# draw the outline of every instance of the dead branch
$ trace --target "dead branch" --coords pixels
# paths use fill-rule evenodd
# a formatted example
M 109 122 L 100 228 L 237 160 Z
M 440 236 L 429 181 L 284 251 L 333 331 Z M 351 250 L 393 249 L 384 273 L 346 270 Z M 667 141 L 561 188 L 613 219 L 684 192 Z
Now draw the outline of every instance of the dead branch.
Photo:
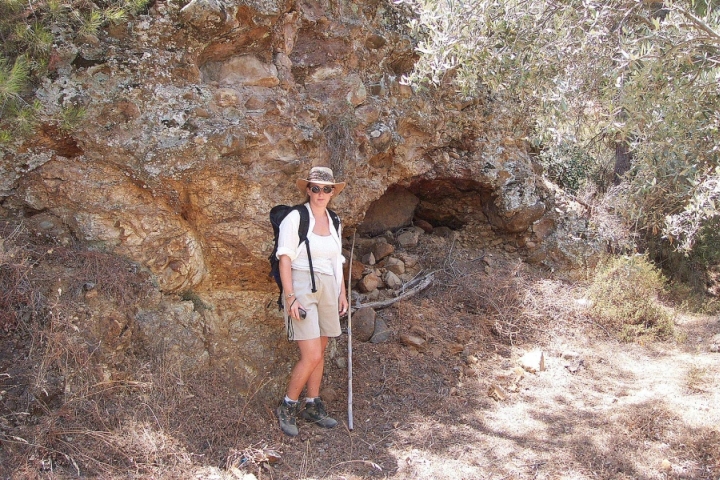
M 356 310 L 367 307 L 377 309 L 385 308 L 397 302 L 415 295 L 426 288 L 431 285 L 434 279 L 434 272 L 431 273 L 415 282 L 415 286 L 398 295 L 397 297 L 380 301 L 363 304 L 359 304 L 352 308 L 352 310 Z

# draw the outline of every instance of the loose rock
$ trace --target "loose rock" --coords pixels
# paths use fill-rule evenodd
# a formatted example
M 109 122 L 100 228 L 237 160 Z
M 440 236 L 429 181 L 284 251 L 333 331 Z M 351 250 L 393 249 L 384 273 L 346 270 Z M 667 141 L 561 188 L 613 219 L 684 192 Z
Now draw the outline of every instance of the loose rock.
M 396 248 L 391 244 L 383 242 L 378 242 L 373 249 L 373 253 L 376 261 L 379 261 L 393 253 Z
M 380 317 L 376 317 L 375 322 L 375 329 L 373 335 L 370 340 L 371 343 L 381 343 L 389 340 L 391 335 L 391 331 L 384 320 Z
M 400 246 L 404 248 L 417 246 L 419 241 L 419 235 L 417 231 L 407 231 L 398 236 L 397 241 Z
M 363 256 L 362 260 L 363 264 L 371 266 L 375 265 L 376 262 L 374 254 L 371 252 Z
M 502 401 L 506 399 L 507 395 L 504 390 L 500 386 L 496 385 L 491 385 L 488 390 L 488 396 L 496 400 L 497 401 Z
M 385 264 L 385 268 L 389 271 L 399 276 L 405 273 L 405 265 L 403 261 L 397 258 L 393 257 L 388 257 L 388 258 Z
M 353 314 L 351 319 L 352 325 L 352 331 L 353 337 L 360 341 L 365 342 L 370 340 L 375 330 L 375 324 L 376 312 L 371 308 L 365 307 L 359 309 Z
M 372 292 L 377 289 L 381 281 L 375 273 L 370 273 L 361 279 L 358 283 L 358 288 L 361 292 L 366 293 Z
M 392 289 L 397 289 L 402 287 L 403 283 L 401 279 L 397 275 L 391 271 L 387 271 L 383 279 L 386 286 Z
M 544 353 L 540 350 L 536 350 L 527 353 L 521 357 L 519 361 L 521 366 L 527 371 L 531 373 L 536 373 L 545 370 L 545 366 Z
M 400 337 L 401 342 L 407 346 L 413 347 L 420 350 L 425 348 L 426 341 L 422 338 L 418 336 L 413 334 L 403 333 Z

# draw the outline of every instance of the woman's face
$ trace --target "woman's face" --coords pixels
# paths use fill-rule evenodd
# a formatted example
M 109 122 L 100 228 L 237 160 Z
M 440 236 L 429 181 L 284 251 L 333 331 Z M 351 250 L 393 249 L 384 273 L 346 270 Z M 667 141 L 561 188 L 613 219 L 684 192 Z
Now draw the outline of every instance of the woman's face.
M 307 189 L 306 189 L 312 205 L 326 207 L 332 197 L 334 193 L 334 186 L 330 185 L 319 185 L 310 183 L 312 184 L 308 184 Z

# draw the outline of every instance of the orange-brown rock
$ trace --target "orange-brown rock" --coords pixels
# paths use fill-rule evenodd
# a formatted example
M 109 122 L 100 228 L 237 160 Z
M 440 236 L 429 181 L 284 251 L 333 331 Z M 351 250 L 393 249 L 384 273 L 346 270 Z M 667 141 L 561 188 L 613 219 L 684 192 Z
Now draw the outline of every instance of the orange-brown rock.
M 414 217 L 458 231 L 470 223 L 490 224 L 497 232 L 526 232 L 535 244 L 531 259 L 561 271 L 580 267 L 596 247 L 583 216 L 569 211 L 555 212 L 555 193 L 540 179 L 524 146 L 513 134 L 517 122 L 500 104 L 478 101 L 459 110 L 453 92 L 439 90 L 420 95 L 399 81 L 418 58 L 404 27 L 403 10 L 391 2 L 245 2 L 240 6 L 211 0 L 187 3 L 158 2 L 129 30 L 114 26 L 89 43 L 58 42 L 52 56 L 53 75 L 40 84 L 37 96 L 48 112 L 79 105 L 86 113 L 69 134 L 47 126 L 34 139 L 6 148 L 0 162 L 0 214 L 40 219 L 27 223 L 62 241 L 76 240 L 93 248 L 122 255 L 149 272 L 170 303 L 178 293 L 208 307 L 190 312 L 186 301 L 179 311 L 146 313 L 136 334 L 150 342 L 171 342 L 178 357 L 187 356 L 187 365 L 204 364 L 192 360 L 209 358 L 244 390 L 250 380 L 272 368 L 279 379 L 290 361 L 282 319 L 274 304 L 278 288 L 268 277 L 272 235 L 267 213 L 274 204 L 304 202 L 294 183 L 314 165 L 329 165 L 349 186 L 331 202 L 350 235 L 365 221 L 377 221 L 370 209 L 384 212 L 371 231 L 408 225 Z M 391 244 L 373 252 L 378 261 L 392 252 Z M 402 203 L 392 192 L 404 191 Z

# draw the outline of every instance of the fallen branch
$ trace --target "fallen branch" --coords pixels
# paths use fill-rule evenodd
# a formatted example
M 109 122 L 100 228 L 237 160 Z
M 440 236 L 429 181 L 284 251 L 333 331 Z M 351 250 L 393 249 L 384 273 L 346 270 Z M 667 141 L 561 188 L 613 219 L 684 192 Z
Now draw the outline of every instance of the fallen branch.
M 394 296 L 399 296 L 403 294 L 408 290 L 410 290 L 417 285 L 424 281 L 426 278 L 435 273 L 435 271 L 431 272 L 424 276 L 419 275 L 424 272 L 420 271 L 416 276 L 414 276 L 411 280 L 404 284 L 402 286 L 398 291 L 394 292 Z
M 431 285 L 434 279 L 434 271 L 426 276 L 414 282 L 417 284 L 410 289 L 407 290 L 396 297 L 389 299 L 363 304 L 359 304 L 351 309 L 354 310 L 367 307 L 377 309 L 385 308 L 397 302 L 415 295 L 426 288 Z

